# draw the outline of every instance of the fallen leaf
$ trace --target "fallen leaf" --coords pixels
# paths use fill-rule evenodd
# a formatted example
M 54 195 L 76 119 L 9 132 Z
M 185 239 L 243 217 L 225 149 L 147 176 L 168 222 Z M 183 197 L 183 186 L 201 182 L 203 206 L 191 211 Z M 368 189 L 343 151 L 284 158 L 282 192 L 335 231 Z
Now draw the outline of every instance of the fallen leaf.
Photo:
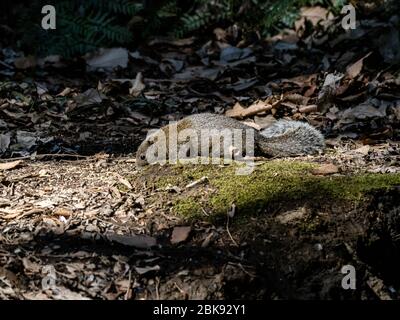
M 138 267 L 134 266 L 135 271 L 139 274 L 141 274 L 141 275 L 151 271 L 158 271 L 160 270 L 160 266 L 159 265 L 155 265 L 155 266 L 142 267 Z
M 309 20 L 312 24 L 314 26 L 316 26 L 321 20 L 323 21 L 328 19 L 333 19 L 333 15 L 325 8 L 318 6 L 314 6 L 312 7 L 303 7 L 301 10 L 301 14 L 300 14 L 303 19 Z M 300 23 L 296 24 L 296 29 L 297 29 L 301 26 L 298 24 Z
M 229 46 L 227 47 L 222 49 L 220 53 L 220 61 L 225 63 L 228 62 L 245 58 L 251 55 L 254 52 L 249 48 L 243 48 L 245 49 L 235 47 L 233 46 Z
M 134 81 L 133 82 L 132 86 L 129 90 L 129 92 L 131 95 L 136 97 L 137 96 L 142 92 L 145 87 L 145 85 L 143 82 L 143 77 L 141 72 L 138 72 Z
M 296 94 L 288 94 L 284 96 L 283 101 L 288 101 L 301 105 L 307 105 L 309 100 L 309 98 L 295 93 Z
M 364 145 L 366 146 L 363 146 L 354 150 L 355 153 L 364 154 L 362 155 L 367 155 L 369 152 L 371 148 L 369 145 Z
M 73 215 L 73 211 L 70 210 L 66 208 L 60 207 L 58 207 L 54 209 L 53 214 L 54 215 L 68 217 Z
M 191 230 L 191 227 L 189 226 L 184 226 L 180 227 L 175 227 L 173 230 L 171 237 L 171 243 L 174 244 L 176 244 L 185 241 L 188 237 Z
M 156 239 L 150 236 L 144 235 L 121 235 L 113 233 L 108 233 L 107 235 L 106 233 L 106 238 L 111 241 L 115 242 L 128 246 L 130 246 L 138 248 L 147 249 L 152 247 L 156 245 L 157 243 Z
M 92 54 L 88 54 L 84 57 L 86 61 L 89 70 L 95 70 L 100 68 L 107 69 L 112 69 L 118 67 L 126 68 L 128 63 L 128 59 L 129 53 L 127 49 L 121 48 L 113 48 L 105 49 L 103 48 Z
M 348 78 L 353 79 L 359 75 L 363 67 L 363 61 L 373 52 L 371 52 L 366 55 L 351 65 L 346 69 L 346 73 L 348 77 Z
M 238 102 L 234 105 L 233 109 L 227 111 L 226 114 L 227 116 L 235 118 L 241 118 L 255 115 L 270 110 L 282 102 L 279 101 L 275 103 L 271 104 L 270 104 L 264 101 L 259 100 L 257 101 L 247 108 L 243 108 Z
M 37 263 L 28 257 L 24 257 L 23 259 L 22 257 L 22 263 L 25 269 L 25 272 L 34 274 L 36 273 L 40 273 L 43 267 L 38 263 Z
M 386 116 L 386 114 L 383 110 L 379 109 L 374 106 L 372 101 L 366 101 L 356 106 L 357 107 L 347 109 L 343 111 L 340 122 L 346 123 L 350 123 L 354 121 L 356 119 L 360 120 L 364 120 L 372 118 L 382 118 Z
M 132 189 L 133 188 L 130 182 L 126 179 L 119 175 L 118 176 L 118 181 L 129 189 Z
M 229 117 L 236 118 L 241 118 L 244 111 L 245 111 L 245 107 L 244 109 L 239 102 L 235 102 L 237 103 L 233 106 L 233 108 L 226 111 L 225 115 Z
M 299 108 L 299 112 L 303 113 L 307 113 L 316 112 L 318 108 L 318 106 L 316 105 L 307 105 L 303 106 L 300 106 Z
M 93 88 L 91 88 L 75 97 L 74 98 L 75 102 L 80 106 L 84 106 L 93 104 L 97 104 L 102 102 L 104 96 L 97 90 Z
M 43 209 L 38 208 L 34 208 L 26 211 L 23 209 L 15 209 L 7 213 L 10 213 L 4 216 L 0 216 L 2 219 L 9 220 L 17 219 L 18 220 L 24 217 L 30 216 L 34 214 L 40 214 L 45 212 L 45 210 Z
M 333 164 L 324 164 L 312 170 L 312 174 L 317 175 L 327 175 L 337 173 L 339 172 L 339 168 Z
M 332 98 L 336 95 L 340 84 L 340 82 L 344 76 L 343 74 L 337 74 L 329 73 L 325 78 L 323 85 L 318 95 L 317 102 L 319 110 L 322 113 L 326 113 L 327 111 L 331 106 L 331 102 Z
M 15 168 L 19 166 L 23 161 L 21 160 L 17 160 L 15 161 L 3 163 L 0 163 L 0 170 L 10 170 Z
M 67 87 L 63 89 L 61 93 L 60 91 L 59 95 L 58 93 L 57 96 L 61 96 L 64 97 L 70 94 L 72 90 L 71 88 Z

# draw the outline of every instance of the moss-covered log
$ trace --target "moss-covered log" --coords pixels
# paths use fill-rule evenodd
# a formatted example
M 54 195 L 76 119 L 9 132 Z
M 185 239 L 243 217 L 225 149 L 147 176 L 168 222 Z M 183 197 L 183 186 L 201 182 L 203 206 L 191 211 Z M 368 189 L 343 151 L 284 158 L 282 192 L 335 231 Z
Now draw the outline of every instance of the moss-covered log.
M 144 170 L 136 179 L 145 179 L 150 187 L 158 191 L 153 194 L 163 197 L 162 203 L 169 203 L 172 211 L 187 218 L 200 217 L 209 217 L 214 218 L 226 214 L 234 204 L 240 216 L 257 215 L 273 210 L 277 207 L 290 206 L 306 202 L 360 202 L 371 192 L 377 190 L 387 189 L 400 184 L 400 174 L 347 173 L 322 176 L 313 174 L 313 170 L 318 164 L 294 161 L 277 160 L 258 164 L 250 175 L 236 175 L 237 166 L 197 165 L 152 166 Z M 187 185 L 202 178 L 202 182 L 188 189 Z M 168 192 L 172 190 L 179 192 Z

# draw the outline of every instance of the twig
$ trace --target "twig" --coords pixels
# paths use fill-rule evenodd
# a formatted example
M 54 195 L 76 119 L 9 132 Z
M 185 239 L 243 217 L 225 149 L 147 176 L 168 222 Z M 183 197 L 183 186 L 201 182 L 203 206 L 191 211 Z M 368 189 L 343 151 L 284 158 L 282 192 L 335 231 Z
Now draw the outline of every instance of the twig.
M 229 214 L 227 217 L 226 230 L 229 236 L 233 243 L 237 246 L 239 246 L 235 240 L 233 238 L 230 232 L 229 227 Z
M 0 64 L 6 67 L 6 68 L 11 69 L 12 69 L 13 71 L 14 67 L 0 60 Z
M 180 288 L 176 282 L 174 282 L 174 284 L 178 290 L 179 290 L 181 294 L 185 295 L 185 298 L 187 296 L 187 292 L 181 288 Z
M 31 216 L 29 215 L 44 213 L 45 211 L 44 209 L 38 208 L 34 208 L 27 211 L 19 210 L 13 213 L 11 213 L 5 216 L 0 216 L 0 218 L 4 220 L 8 220 L 15 219 L 15 218 L 20 219 L 24 217 Z M 7 212 L 2 212 L 5 213 Z
M 256 276 L 255 274 L 251 273 L 245 269 L 243 265 L 240 263 L 228 262 L 229 265 L 238 266 L 242 271 L 248 275 L 253 278 Z
M 156 278 L 156 284 L 155 288 L 156 292 L 156 300 L 160 300 L 159 292 L 159 288 L 160 280 L 157 276 Z
M 0 159 L 0 162 L 8 162 L 17 160 L 21 160 L 32 159 L 32 160 L 39 159 L 47 157 L 55 157 L 53 158 L 60 157 L 70 157 L 85 158 L 89 158 L 90 156 L 77 155 L 73 154 L 41 154 L 37 155 L 31 156 L 18 157 L 7 159 Z
M 131 294 L 131 283 L 132 281 L 131 277 L 132 273 L 131 270 L 129 270 L 128 287 L 124 297 L 125 300 L 128 300 L 130 298 Z
M 208 181 L 208 177 L 207 176 L 203 176 L 203 177 L 193 182 L 188 184 L 185 188 L 188 189 L 198 185 L 199 184 L 203 183 L 204 182 Z
M 303 106 L 299 108 L 299 112 L 302 113 L 309 113 L 317 111 L 318 109 L 317 105 L 306 105 L 308 106 Z

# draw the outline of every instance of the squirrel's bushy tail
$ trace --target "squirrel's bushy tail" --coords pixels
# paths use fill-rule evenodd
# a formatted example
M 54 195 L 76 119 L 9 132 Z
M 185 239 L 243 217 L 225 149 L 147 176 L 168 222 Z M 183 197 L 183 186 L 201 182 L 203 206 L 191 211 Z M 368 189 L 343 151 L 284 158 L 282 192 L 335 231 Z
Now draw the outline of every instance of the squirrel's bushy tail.
M 259 146 L 262 151 L 272 156 L 292 156 L 306 154 L 313 154 L 323 150 L 325 146 L 324 138 L 320 132 L 313 127 L 306 123 L 298 121 L 294 121 L 280 120 L 260 132 L 261 138 L 259 142 Z

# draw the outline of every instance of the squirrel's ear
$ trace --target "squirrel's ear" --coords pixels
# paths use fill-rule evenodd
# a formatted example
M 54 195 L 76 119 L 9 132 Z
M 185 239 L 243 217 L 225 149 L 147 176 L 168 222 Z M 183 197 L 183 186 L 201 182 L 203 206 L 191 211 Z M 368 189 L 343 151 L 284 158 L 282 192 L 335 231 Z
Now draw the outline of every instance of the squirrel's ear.
M 157 137 L 155 135 L 151 135 L 153 136 L 150 136 L 147 140 L 149 144 L 153 144 L 157 141 Z
M 152 144 L 156 142 L 156 132 L 159 131 L 155 129 L 151 129 L 150 131 L 149 129 L 147 136 L 146 140 L 147 140 L 149 144 Z

